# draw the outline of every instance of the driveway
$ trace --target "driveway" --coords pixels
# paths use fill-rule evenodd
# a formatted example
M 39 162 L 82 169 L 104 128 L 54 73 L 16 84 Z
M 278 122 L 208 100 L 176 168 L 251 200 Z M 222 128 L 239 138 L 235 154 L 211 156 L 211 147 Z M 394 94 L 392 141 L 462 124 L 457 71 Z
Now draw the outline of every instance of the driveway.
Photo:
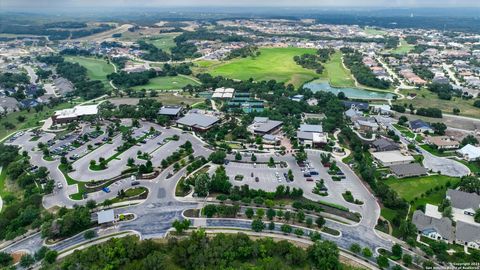
M 460 177 L 465 176 L 470 174 L 469 168 L 463 164 L 454 160 L 442 157 L 438 157 L 419 147 L 416 148 L 421 152 L 424 157 L 423 164 L 426 168 L 431 170 L 434 172 L 439 172 L 440 174 L 455 177 Z

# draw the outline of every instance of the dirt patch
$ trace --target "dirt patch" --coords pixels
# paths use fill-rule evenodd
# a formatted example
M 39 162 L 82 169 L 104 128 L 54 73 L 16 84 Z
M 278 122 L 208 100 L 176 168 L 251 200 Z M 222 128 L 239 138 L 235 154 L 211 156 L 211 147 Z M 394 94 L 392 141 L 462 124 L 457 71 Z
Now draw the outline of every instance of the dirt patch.
M 26 255 L 28 253 L 25 251 L 16 251 L 11 254 L 11 255 L 13 259 L 13 262 L 14 264 L 19 262 L 22 256 Z

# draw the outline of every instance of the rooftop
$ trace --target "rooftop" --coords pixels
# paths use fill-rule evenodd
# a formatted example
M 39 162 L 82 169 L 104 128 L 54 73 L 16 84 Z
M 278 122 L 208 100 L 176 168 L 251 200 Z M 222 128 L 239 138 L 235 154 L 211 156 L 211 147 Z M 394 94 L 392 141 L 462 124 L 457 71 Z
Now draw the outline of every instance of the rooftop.
M 112 222 L 115 220 L 114 214 L 114 210 L 112 209 L 108 210 L 103 210 L 99 212 L 97 212 L 98 220 L 98 224 L 102 224 Z
M 186 126 L 203 128 L 207 128 L 219 121 L 219 118 L 212 116 L 199 113 L 190 113 L 177 120 L 177 123 Z

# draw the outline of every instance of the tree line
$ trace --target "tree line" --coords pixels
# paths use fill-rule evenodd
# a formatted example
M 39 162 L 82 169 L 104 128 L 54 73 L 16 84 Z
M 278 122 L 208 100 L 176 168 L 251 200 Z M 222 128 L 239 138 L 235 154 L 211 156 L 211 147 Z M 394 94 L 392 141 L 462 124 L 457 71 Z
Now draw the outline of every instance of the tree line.
M 388 89 L 390 86 L 390 82 L 382 79 L 378 79 L 373 73 L 367 66 L 363 64 L 362 59 L 363 61 L 363 56 L 361 53 L 348 48 L 342 48 L 341 50 L 344 54 L 344 63 L 350 70 L 358 82 L 363 85 L 380 89 Z

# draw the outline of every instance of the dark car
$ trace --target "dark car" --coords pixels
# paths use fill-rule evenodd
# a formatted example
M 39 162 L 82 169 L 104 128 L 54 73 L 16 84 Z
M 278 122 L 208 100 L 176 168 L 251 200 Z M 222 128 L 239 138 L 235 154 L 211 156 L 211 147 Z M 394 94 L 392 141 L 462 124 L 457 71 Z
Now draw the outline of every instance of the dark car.
M 303 175 L 305 176 L 303 177 L 311 177 L 311 174 L 307 172 L 306 171 Z
M 259 177 L 255 177 L 255 182 L 259 182 Z
M 316 171 L 310 171 L 310 174 L 313 175 L 317 175 L 320 174 Z
M 130 184 L 133 186 L 139 185 L 141 183 L 138 181 L 134 181 Z
M 306 181 L 311 182 L 314 180 L 311 178 L 306 178 Z
M 228 165 L 229 164 L 229 160 L 225 160 L 224 163 L 224 165 Z

